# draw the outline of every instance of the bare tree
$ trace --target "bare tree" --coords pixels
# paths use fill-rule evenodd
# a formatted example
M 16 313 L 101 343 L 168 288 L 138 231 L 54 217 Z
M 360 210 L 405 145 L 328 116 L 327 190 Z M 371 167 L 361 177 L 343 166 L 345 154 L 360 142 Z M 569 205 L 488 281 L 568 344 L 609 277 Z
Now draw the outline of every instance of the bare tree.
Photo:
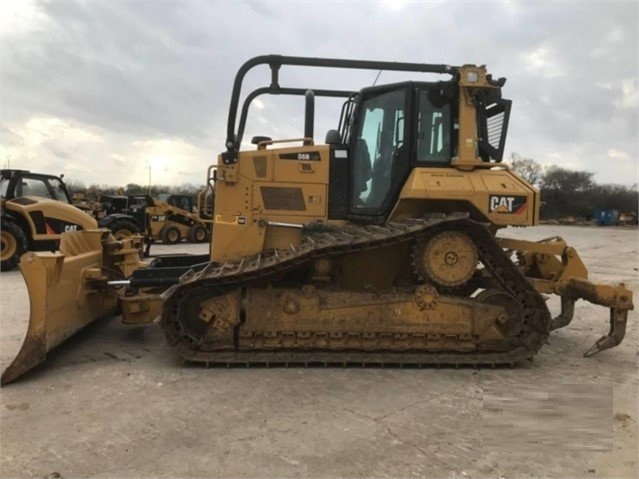
M 591 172 L 568 170 L 555 165 L 549 166 L 543 176 L 542 185 L 545 190 L 555 190 L 567 192 L 573 191 L 586 191 L 591 189 L 594 185 L 593 179 L 594 173 Z
M 72 179 L 66 179 L 66 178 L 63 180 L 70 194 L 73 196 L 74 193 L 84 193 L 86 189 L 86 187 L 82 181 L 80 181 Z
M 542 180 L 543 172 L 541 165 L 534 160 L 529 158 L 524 158 L 514 151 L 511 155 L 510 160 L 506 162 L 510 165 L 511 169 L 521 177 L 530 183 L 536 186 L 539 186 Z

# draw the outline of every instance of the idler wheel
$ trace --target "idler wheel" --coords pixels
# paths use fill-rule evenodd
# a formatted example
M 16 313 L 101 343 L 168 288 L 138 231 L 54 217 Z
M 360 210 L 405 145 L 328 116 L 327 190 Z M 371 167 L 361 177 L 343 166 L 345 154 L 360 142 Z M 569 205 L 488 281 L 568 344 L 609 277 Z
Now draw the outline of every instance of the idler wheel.
M 441 286 L 450 288 L 463 285 L 472 277 L 476 270 L 478 262 L 478 254 L 476 246 L 468 235 L 455 231 L 445 231 L 415 245 L 414 264 L 417 274 L 426 281 Z
M 522 308 L 516 298 L 509 294 L 501 290 L 495 289 L 487 289 L 480 292 L 475 298 L 478 302 L 503 307 L 505 311 L 504 315 L 499 317 L 497 325 L 498 327 L 506 337 L 512 337 L 519 333 L 523 322 L 522 313 Z

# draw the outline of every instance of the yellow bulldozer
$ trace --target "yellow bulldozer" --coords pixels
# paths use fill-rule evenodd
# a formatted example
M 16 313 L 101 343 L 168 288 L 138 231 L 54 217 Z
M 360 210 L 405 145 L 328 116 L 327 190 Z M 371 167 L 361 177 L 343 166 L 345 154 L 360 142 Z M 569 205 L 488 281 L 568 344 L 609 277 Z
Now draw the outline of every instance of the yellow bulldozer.
M 512 102 L 502 97 L 503 78 L 496 79 L 483 67 L 293 57 L 271 55 L 252 58 L 236 74 L 229 111 L 226 149 L 208 170 L 206 182 L 215 185 L 214 223 L 209 255 L 159 257 L 147 268 L 127 242 L 117 242 L 103 230 L 71 232 L 62 236 L 61 252 L 51 255 L 28 253 L 20 264 L 29 292 L 31 311 L 29 329 L 21 351 L 1 377 L 4 385 L 45 359 L 47 352 L 94 318 L 120 313 L 124 323 L 159 323 L 169 344 L 187 361 L 211 364 L 268 364 L 479 365 L 515 364 L 534 356 L 546 341 L 551 330 L 566 326 L 573 318 L 575 300 L 583 299 L 609 308 L 610 331 L 585 353 L 589 356 L 619 344 L 624 337 L 628 311 L 633 309 L 632 292 L 621 285 L 602 285 L 589 282 L 587 271 L 575 250 L 559 237 L 537 242 L 497 238 L 496 231 L 509 225 L 530 226 L 539 223 L 540 191 L 501 164 Z M 279 71 L 292 66 L 318 69 L 362 69 L 438 75 L 434 81 L 411 81 L 368 87 L 356 91 L 280 86 Z M 251 102 L 261 94 L 292 95 L 305 98 L 304 131 L 298 138 L 253 137 L 253 149 L 240 150 Z M 314 104 L 318 97 L 343 98 L 342 109 L 322 145 L 314 140 Z M 268 66 L 271 81 L 245 96 L 240 108 L 243 79 L 252 68 Z M 553 318 L 544 297 L 547 293 L 561 296 L 561 309 Z

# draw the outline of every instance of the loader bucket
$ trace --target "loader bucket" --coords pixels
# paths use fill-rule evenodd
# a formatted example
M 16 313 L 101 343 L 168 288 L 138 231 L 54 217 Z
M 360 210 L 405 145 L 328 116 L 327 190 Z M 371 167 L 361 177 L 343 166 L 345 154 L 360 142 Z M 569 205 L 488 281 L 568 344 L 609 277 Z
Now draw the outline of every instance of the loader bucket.
M 100 278 L 103 261 L 103 251 L 102 240 L 107 233 L 103 230 L 91 230 L 66 233 L 62 236 L 60 248 L 62 252 L 50 253 L 26 253 L 21 257 L 20 268 L 28 290 L 30 306 L 30 315 L 27 333 L 20 350 L 15 358 L 2 374 L 0 384 L 4 385 L 14 380 L 46 359 L 47 353 L 58 346 L 83 327 L 99 318 L 115 314 L 117 309 L 117 298 L 113 293 L 93 287 Z

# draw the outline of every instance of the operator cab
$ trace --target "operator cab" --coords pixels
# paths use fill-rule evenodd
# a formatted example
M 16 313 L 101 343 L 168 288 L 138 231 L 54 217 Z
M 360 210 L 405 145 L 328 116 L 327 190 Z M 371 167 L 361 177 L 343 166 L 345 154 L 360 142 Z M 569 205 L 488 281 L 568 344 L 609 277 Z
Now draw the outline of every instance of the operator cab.
M 454 154 L 453 147 L 456 143 L 454 121 L 455 90 L 452 84 L 447 82 L 427 83 L 406 82 L 397 84 L 368 88 L 361 91 L 356 105 L 349 139 L 350 179 L 348 204 L 351 215 L 375 216 L 386 213 L 394 202 L 412 167 L 448 167 Z
M 413 168 L 437 168 L 461 171 L 493 167 L 487 162 L 500 162 L 503 155 L 511 102 L 501 98 L 501 89 L 506 79 L 494 80 L 484 66 L 468 65 L 456 67 L 446 65 L 307 58 L 270 55 L 255 58 L 245 63 L 237 73 L 232 94 L 227 127 L 226 151 L 221 154 L 221 175 L 232 183 L 237 176 L 236 167 L 250 103 L 261 94 L 305 96 L 306 104 L 303 139 L 305 147 L 313 145 L 314 97 L 345 98 L 340 117 L 338 129 L 329 131 L 326 142 L 329 146 L 328 219 L 375 223 L 382 223 L 388 219 Z M 295 66 L 398 71 L 450 75 L 450 80 L 432 82 L 410 81 L 365 88 L 357 92 L 350 91 L 288 87 L 279 85 L 279 72 L 283 65 Z M 255 89 L 246 97 L 240 109 L 240 96 L 243 78 L 248 71 L 257 65 L 269 65 L 271 73 L 271 85 Z M 261 150 L 273 142 L 266 137 L 255 137 L 255 142 Z
M 159 200 L 168 204 L 189 212 L 195 212 L 195 205 L 192 196 L 188 195 L 170 194 L 163 193 L 158 195 Z
M 65 185 L 62 180 L 62 177 L 35 173 L 25 170 L 13 170 L 7 169 L 0 171 L 0 197 L 7 200 L 25 196 L 36 196 L 72 204 L 71 198 Z

